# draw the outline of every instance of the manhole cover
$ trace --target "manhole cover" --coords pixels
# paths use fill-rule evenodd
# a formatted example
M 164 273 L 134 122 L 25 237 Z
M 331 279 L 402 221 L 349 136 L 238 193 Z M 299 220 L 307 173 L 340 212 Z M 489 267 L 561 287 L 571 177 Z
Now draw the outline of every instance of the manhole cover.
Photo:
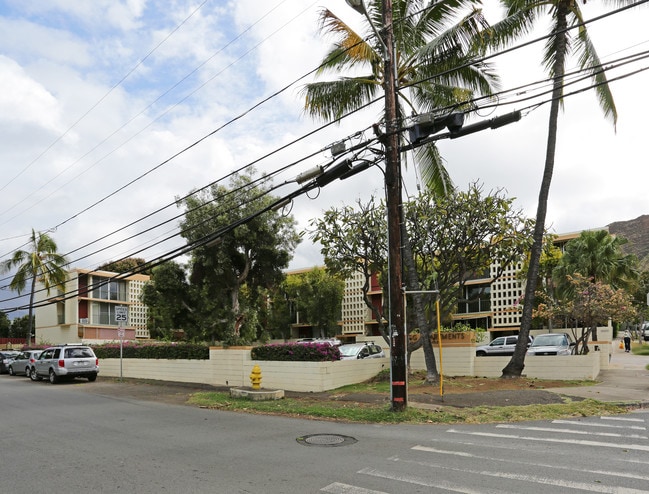
M 306 446 L 318 446 L 333 447 L 353 444 L 357 442 L 355 438 L 348 436 L 333 434 L 314 434 L 303 436 L 297 438 L 297 442 Z

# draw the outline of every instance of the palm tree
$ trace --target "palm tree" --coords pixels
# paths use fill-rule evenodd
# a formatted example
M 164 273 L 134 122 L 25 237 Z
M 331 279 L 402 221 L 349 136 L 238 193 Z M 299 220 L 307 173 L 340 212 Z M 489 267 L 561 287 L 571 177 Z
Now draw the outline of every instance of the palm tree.
M 471 47 L 476 47 L 482 31 L 488 27 L 481 11 L 469 0 L 442 0 L 437 2 L 421 0 L 394 0 L 392 4 L 393 29 L 395 44 L 394 55 L 398 93 L 397 112 L 401 120 L 406 108 L 413 112 L 427 113 L 441 108 L 448 112 L 448 108 L 467 110 L 472 108 L 471 98 L 479 94 L 490 94 L 498 87 L 498 78 L 487 63 L 470 63 Z M 332 72 L 339 74 L 366 72 L 359 75 L 343 75 L 334 80 L 308 83 L 304 89 L 306 111 L 311 116 L 329 121 L 338 120 L 347 113 L 361 108 L 374 100 L 385 85 L 382 40 L 370 36 L 369 42 L 328 9 L 323 9 L 320 18 L 320 30 L 337 38 L 334 46 L 325 57 L 319 70 L 319 75 Z M 415 149 L 415 162 L 428 189 L 438 196 L 446 196 L 452 189 L 452 183 L 433 142 Z M 433 382 L 439 378 L 432 348 L 428 337 L 428 327 L 421 295 L 414 295 L 414 313 L 421 332 L 428 372 L 427 380 Z M 406 231 L 402 228 L 403 257 L 406 268 L 406 283 L 409 290 L 421 290 Z M 366 7 L 369 19 L 376 26 L 382 23 L 382 0 L 369 0 Z M 466 12 L 465 16 L 456 20 L 461 12 Z
M 546 152 L 544 169 L 537 206 L 536 222 L 527 275 L 524 297 L 525 303 L 523 309 L 518 343 L 513 356 L 503 371 L 503 377 L 519 377 L 523 371 L 526 345 L 532 321 L 532 312 L 543 242 L 548 199 L 555 159 L 559 111 L 562 98 L 566 59 L 571 55 L 576 55 L 582 70 L 590 73 L 596 85 L 595 89 L 599 103 L 606 117 L 616 124 L 618 116 L 610 89 L 604 72 L 599 70 L 602 65 L 583 21 L 583 16 L 577 0 L 501 0 L 506 9 L 506 18 L 492 27 L 492 41 L 496 45 L 504 45 L 519 35 L 529 32 L 537 25 L 537 20 L 549 11 L 552 22 L 551 34 L 546 43 L 543 62 L 553 80 L 552 99 L 550 109 Z M 632 5 L 634 0 L 612 0 L 608 2 L 619 5 Z M 576 34 L 568 29 L 576 26 Z
M 33 307 L 35 294 L 36 282 L 42 283 L 49 296 L 51 288 L 63 288 L 66 280 L 66 272 L 64 268 L 68 262 L 65 257 L 57 252 L 57 246 L 53 239 L 45 233 L 37 233 L 32 229 L 29 245 L 31 250 L 17 250 L 10 259 L 3 261 L 0 265 L 0 270 L 4 273 L 16 269 L 17 270 L 9 286 L 20 294 L 29 283 L 30 295 L 28 320 L 28 330 L 26 344 L 30 345 L 33 328 Z
M 602 283 L 616 289 L 623 289 L 632 294 L 637 287 L 640 277 L 637 258 L 633 255 L 623 253 L 622 246 L 628 242 L 625 238 L 611 235 L 605 230 L 597 231 L 584 231 L 579 236 L 566 244 L 564 253 L 553 272 L 558 296 L 572 299 L 575 295 L 575 284 L 569 281 L 570 277 L 577 273 L 587 279 L 592 283 Z M 594 322 L 591 328 L 592 340 L 597 341 L 597 326 Z M 587 338 L 582 342 L 584 351 L 588 351 Z
M 634 289 L 639 279 L 638 260 L 634 255 L 626 254 L 622 251 L 622 246 L 628 242 L 625 238 L 611 235 L 605 230 L 597 231 L 584 231 L 576 238 L 567 243 L 562 257 L 554 271 L 557 289 L 560 293 L 570 295 L 570 289 L 566 280 L 566 275 L 577 273 L 588 278 L 593 282 L 600 282 L 610 285 L 615 289 Z
M 395 44 L 396 73 L 398 92 L 398 113 L 403 118 L 406 108 L 415 114 L 450 108 L 467 110 L 473 107 L 471 100 L 478 94 L 490 94 L 498 87 L 498 77 L 485 62 L 470 63 L 471 47 L 476 46 L 481 34 L 488 26 L 480 10 L 475 8 L 471 0 L 394 0 L 393 5 L 393 24 Z M 342 75 L 335 80 L 315 82 L 305 85 L 302 92 L 305 97 L 305 110 L 312 117 L 330 121 L 338 120 L 348 113 L 360 109 L 377 98 L 385 83 L 382 41 L 373 36 L 364 38 L 328 9 L 323 9 L 320 16 L 320 32 L 336 38 L 333 48 L 325 55 L 317 74 L 335 73 L 340 74 L 366 72 L 359 75 Z M 453 186 L 433 142 L 416 149 L 416 161 L 428 188 L 444 197 Z M 373 25 L 382 25 L 382 0 L 368 0 L 366 8 Z M 468 14 L 452 23 L 463 10 Z

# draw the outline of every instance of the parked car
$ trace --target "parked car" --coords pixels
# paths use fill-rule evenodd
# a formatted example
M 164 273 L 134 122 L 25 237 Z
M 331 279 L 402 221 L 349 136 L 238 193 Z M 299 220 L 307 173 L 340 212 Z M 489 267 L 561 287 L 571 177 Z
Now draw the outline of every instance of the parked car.
M 31 367 L 36 359 L 40 356 L 43 350 L 25 350 L 14 357 L 10 362 L 8 366 L 8 371 L 10 375 L 22 375 L 29 376 Z
M 90 382 L 95 381 L 99 372 L 98 359 L 91 348 L 85 345 L 71 344 L 73 345 L 62 345 L 46 348 L 34 362 L 30 370 L 30 377 L 33 381 L 37 381 L 46 378 L 53 384 L 64 378 L 71 379 L 77 377 L 87 378 Z
M 570 342 L 567 334 L 559 333 L 545 333 L 536 336 L 533 342 L 528 349 L 527 355 L 570 355 L 572 352 L 572 347 L 575 344 Z
M 368 358 L 382 358 L 386 356 L 382 348 L 372 342 L 362 342 L 358 343 L 341 345 L 338 347 L 341 355 L 341 360 L 361 359 Z
M 649 341 L 649 321 L 644 321 L 646 322 L 643 322 L 640 329 L 641 333 L 641 335 L 644 341 Z
M 15 351 L 10 351 L 8 350 L 0 352 L 0 374 L 8 373 L 8 369 L 11 359 L 21 352 Z
M 476 356 L 509 356 L 513 355 L 518 338 L 517 334 L 512 336 L 508 336 L 498 337 L 491 341 L 489 344 L 476 347 Z M 533 338 L 529 337 L 528 347 L 532 344 Z
M 338 346 L 342 343 L 339 339 L 335 338 L 303 338 L 296 341 L 297 344 L 327 344 L 331 346 Z

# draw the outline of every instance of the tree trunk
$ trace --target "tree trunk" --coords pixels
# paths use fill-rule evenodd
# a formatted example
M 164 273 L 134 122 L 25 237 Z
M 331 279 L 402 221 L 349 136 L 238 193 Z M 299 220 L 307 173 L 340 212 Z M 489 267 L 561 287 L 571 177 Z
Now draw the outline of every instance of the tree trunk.
M 31 337 L 33 329 L 33 308 L 35 295 L 36 279 L 36 275 L 33 276 L 31 286 L 29 306 L 28 317 L 28 329 L 26 337 L 26 346 L 29 347 L 31 346 Z
M 554 79 L 548 133 L 544 172 L 540 189 L 537 210 L 536 221 L 524 294 L 524 304 L 518 340 L 513 356 L 502 372 L 502 377 L 520 377 L 524 368 L 524 363 L 531 326 L 536 287 L 538 278 L 540 257 L 542 252 L 548 199 L 555 159 L 558 122 L 558 115 L 561 103 L 566 49 L 566 34 L 568 5 L 567 0 L 561 0 L 557 6 L 557 21 L 555 32 L 559 33 L 556 38 L 554 47 L 556 54 L 554 65 Z
M 422 343 L 427 374 L 426 377 L 426 382 L 435 383 L 439 381 L 439 373 L 437 369 L 435 357 L 430 335 L 430 327 L 425 315 L 424 298 L 424 294 L 420 293 L 412 294 L 416 322 L 420 332 L 420 339 Z M 402 233 L 403 259 L 406 270 L 406 285 L 408 290 L 412 291 L 416 291 L 420 290 L 418 276 L 410 242 L 404 223 L 402 221 Z

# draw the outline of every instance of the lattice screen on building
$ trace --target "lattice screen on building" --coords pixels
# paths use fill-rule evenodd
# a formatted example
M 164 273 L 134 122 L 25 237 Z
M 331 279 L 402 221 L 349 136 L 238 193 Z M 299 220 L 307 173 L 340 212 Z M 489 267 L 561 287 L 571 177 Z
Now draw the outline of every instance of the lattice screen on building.
M 508 267 L 500 278 L 491 284 L 491 306 L 493 314 L 492 322 L 494 327 L 508 327 L 520 325 L 521 313 L 521 301 L 523 294 L 523 286 L 521 281 L 518 277 L 518 273 L 522 268 L 522 263 L 517 263 L 516 265 Z M 491 266 L 491 276 L 495 278 L 500 268 L 499 262 L 493 262 Z

